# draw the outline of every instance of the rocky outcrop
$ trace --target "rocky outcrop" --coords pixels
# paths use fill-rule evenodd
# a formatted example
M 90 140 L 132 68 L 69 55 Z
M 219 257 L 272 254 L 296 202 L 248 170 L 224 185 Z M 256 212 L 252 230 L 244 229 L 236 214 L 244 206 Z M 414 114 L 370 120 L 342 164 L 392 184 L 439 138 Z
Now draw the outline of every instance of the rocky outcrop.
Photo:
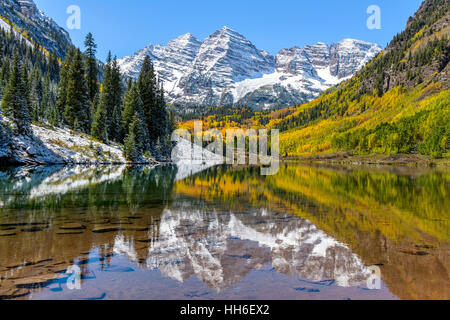
M 65 57 L 67 50 L 72 43 L 69 34 L 52 19 L 39 10 L 32 0 L 2 0 L 0 3 L 0 12 L 1 16 L 0 21 L 0 27 L 8 31 L 9 31 L 11 27 L 10 24 L 14 25 L 16 28 L 26 32 L 28 36 L 27 41 L 31 39 L 45 48 L 48 52 L 52 52 L 59 56 L 61 59 Z M 31 47 L 34 44 L 30 43 Z

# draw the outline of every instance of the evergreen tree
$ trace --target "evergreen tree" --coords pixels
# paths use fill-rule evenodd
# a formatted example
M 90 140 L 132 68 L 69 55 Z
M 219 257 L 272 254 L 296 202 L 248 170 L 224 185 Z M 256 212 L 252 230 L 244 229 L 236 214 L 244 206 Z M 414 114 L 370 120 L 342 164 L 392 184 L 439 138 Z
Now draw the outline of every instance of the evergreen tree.
M 66 106 L 67 92 L 68 83 L 70 67 L 72 63 L 73 56 L 75 55 L 75 47 L 72 46 L 67 53 L 66 58 L 61 68 L 59 77 L 60 79 L 58 89 L 58 96 L 56 105 L 59 113 L 61 115 L 63 114 Z
M 384 93 L 384 88 L 385 76 L 383 71 L 382 73 L 377 80 L 375 87 L 376 88 L 376 92 L 378 96 L 378 97 L 382 97 Z
M 91 103 L 91 107 L 90 109 L 92 122 L 93 122 L 99 106 L 100 102 L 100 95 L 98 92 L 94 98 L 93 102 Z
M 166 137 L 169 133 L 169 117 L 164 98 L 164 92 L 162 83 L 158 83 L 150 57 L 146 56 L 144 60 L 142 68 L 137 83 L 139 91 L 143 104 L 144 118 L 146 126 L 148 130 L 149 141 L 151 146 L 150 150 L 154 155 L 156 152 L 157 144 L 159 149 L 165 150 L 166 148 L 165 143 L 161 143 L 161 141 L 167 141 Z
M 130 130 L 130 133 L 125 137 L 124 144 L 124 151 L 123 151 L 125 159 L 130 162 L 136 162 L 139 157 L 139 153 L 138 149 L 136 145 L 136 137 L 132 130 Z
M 30 95 L 31 91 L 31 78 L 29 75 L 26 63 L 25 61 L 23 64 L 22 62 L 22 76 L 25 86 L 25 88 L 27 104 L 29 107 L 31 103 Z M 27 61 L 28 57 L 24 60 Z
M 109 53 L 107 62 L 104 73 L 104 78 L 100 102 L 103 106 L 101 107 L 106 111 L 106 116 L 107 140 L 112 141 L 121 142 L 120 139 L 121 134 L 120 125 L 122 110 L 122 87 L 120 70 L 115 57 L 113 61 L 111 58 L 111 53 Z
M 3 59 L 2 64 L 2 66 L 0 70 L 0 93 L 2 96 L 4 89 L 8 83 L 10 74 L 10 66 L 9 59 Z
M 145 119 L 149 133 L 149 137 L 151 142 L 155 142 L 157 138 L 156 123 L 156 119 L 153 118 L 156 96 L 156 84 L 153 66 L 150 57 L 146 56 L 144 60 L 138 80 L 138 87 L 141 97 L 143 103 L 143 107 Z
M 107 135 L 108 137 L 107 131 L 106 122 L 106 116 L 105 104 L 101 102 L 99 102 L 97 108 L 92 125 L 91 131 L 91 135 L 96 139 L 103 142 L 107 142 Z
M 127 160 L 131 162 L 136 162 L 142 157 L 143 153 L 143 147 L 142 142 L 144 138 L 143 134 L 143 129 L 142 122 L 136 113 L 133 117 L 129 127 L 129 131 L 124 141 L 124 155 Z
M 124 99 L 124 106 L 122 116 L 121 124 L 122 130 L 122 134 L 125 136 L 128 131 L 131 124 L 133 120 L 135 115 L 137 115 L 139 119 L 144 120 L 143 104 L 136 83 L 130 81 Z
M 96 52 L 97 46 L 94 40 L 92 33 L 88 33 L 85 40 L 84 44 L 86 49 L 85 54 L 85 63 L 87 82 L 89 94 L 89 98 L 92 103 L 99 90 L 98 83 L 98 70 L 96 58 Z
M 31 110 L 33 117 L 33 121 L 39 121 L 43 117 L 43 113 L 41 109 L 41 105 L 42 101 L 44 88 L 43 87 L 41 74 L 36 65 L 31 72 L 30 79 L 30 102 Z
M 169 115 L 166 106 L 164 95 L 164 88 L 162 82 L 160 84 L 153 116 L 156 119 L 155 124 L 157 125 L 156 130 L 157 137 L 161 139 L 165 136 L 169 134 Z
M 90 132 L 90 106 L 88 94 L 88 90 L 81 53 L 78 49 L 73 58 L 69 71 L 67 85 L 67 94 L 64 115 L 65 120 L 70 127 L 74 130 L 79 130 L 86 133 Z
M 52 104 L 51 89 L 51 85 L 50 74 L 48 73 L 45 77 L 43 87 L 43 91 L 41 103 L 41 106 L 39 114 L 40 118 L 45 118 L 49 119 L 50 117 L 50 111 Z
M 27 96 L 26 84 L 23 77 L 23 69 L 20 64 L 19 55 L 15 54 L 11 70 L 11 73 L 7 87 L 5 89 L 2 101 L 2 108 L 5 115 L 11 118 L 18 128 L 19 133 L 24 134 L 30 134 L 31 116 L 28 107 L 26 94 Z

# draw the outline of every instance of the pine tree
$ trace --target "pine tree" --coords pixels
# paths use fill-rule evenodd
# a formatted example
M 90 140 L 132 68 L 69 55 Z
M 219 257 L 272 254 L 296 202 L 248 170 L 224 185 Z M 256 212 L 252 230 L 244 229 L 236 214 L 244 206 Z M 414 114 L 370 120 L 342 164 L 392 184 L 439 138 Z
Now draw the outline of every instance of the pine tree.
M 2 101 L 2 108 L 5 115 L 11 118 L 18 128 L 19 133 L 27 135 L 31 133 L 30 127 L 31 123 L 31 116 L 28 108 L 26 95 L 27 95 L 26 85 L 22 74 L 23 70 L 21 67 L 18 54 L 15 54 L 11 70 L 11 73 L 7 87 L 5 89 Z
M 41 105 L 42 101 L 44 88 L 43 88 L 41 72 L 35 65 L 30 76 L 30 104 L 34 121 L 38 121 L 41 119 L 42 115 Z
M 143 129 L 143 124 L 136 113 L 133 117 L 129 127 L 129 131 L 124 141 L 124 155 L 127 160 L 131 162 L 135 162 L 139 160 L 142 156 L 143 152 L 143 146 L 141 141 L 144 139 L 143 134 L 144 134 Z
M 383 71 L 382 73 L 379 78 L 378 78 L 375 86 L 378 97 L 382 97 L 384 93 L 384 88 L 385 76 Z
M 123 102 L 121 125 L 121 134 L 124 138 L 127 133 L 129 128 L 129 125 L 135 112 L 135 109 L 133 101 L 134 97 L 133 94 L 138 95 L 138 92 L 136 91 L 133 92 L 133 87 L 137 86 L 136 85 L 134 81 L 130 78 L 128 81 L 127 87 L 124 95 Z M 141 106 L 142 108 L 142 101 L 139 99 Z M 140 99 L 140 95 L 139 98 Z
M 156 130 L 157 138 L 161 139 L 165 136 L 169 134 L 169 115 L 167 111 L 166 106 L 164 95 L 164 88 L 162 83 L 160 83 L 158 94 L 154 111 L 154 116 L 153 116 L 156 120 L 157 127 Z
M 92 103 L 99 90 L 98 83 L 98 70 L 96 58 L 96 52 L 97 46 L 94 40 L 92 33 L 88 33 L 85 40 L 84 44 L 86 49 L 85 54 L 85 63 L 87 82 L 89 94 L 89 98 Z
M 138 87 L 141 97 L 143 103 L 143 107 L 145 119 L 146 124 L 149 131 L 149 135 L 150 141 L 154 143 L 157 137 L 156 124 L 156 119 L 153 118 L 156 96 L 156 84 L 153 66 L 150 57 L 146 56 L 144 60 L 138 80 Z
M 91 135 L 96 139 L 103 142 L 107 142 L 108 137 L 106 123 L 106 115 L 105 104 L 101 102 L 99 102 L 97 108 L 92 125 L 91 131 Z
M 130 124 L 133 120 L 134 115 L 137 113 L 142 115 L 142 101 L 139 94 L 136 84 L 130 81 L 124 99 L 124 105 L 121 124 L 123 132 L 128 132 Z
M 136 137 L 134 133 L 130 129 L 130 132 L 126 137 L 124 141 L 124 147 L 123 151 L 125 159 L 130 162 L 136 162 L 139 157 L 139 153 L 138 149 L 136 145 Z
M 86 133 L 90 132 L 90 105 L 88 95 L 88 90 L 81 53 L 78 49 L 76 52 L 69 70 L 67 88 L 67 95 L 64 113 L 64 117 L 69 126 L 74 130 L 79 130 Z
M 57 55 L 53 53 L 51 53 L 48 59 L 48 73 L 50 77 L 51 80 L 58 82 L 60 79 L 59 75 L 60 71 L 60 66 Z
M 9 78 L 10 74 L 10 66 L 9 59 L 3 59 L 2 66 L 0 70 L 0 95 L 2 95 L 5 88 L 8 83 Z
M 31 104 L 30 94 L 31 92 L 31 78 L 28 72 L 26 61 L 30 58 L 26 58 L 24 63 L 22 63 L 22 76 L 25 86 L 26 98 L 28 106 L 32 105 Z
M 166 141 L 166 137 L 169 133 L 169 116 L 166 108 L 163 85 L 157 81 L 152 63 L 150 57 L 146 56 L 137 82 L 139 91 L 143 104 L 144 117 L 148 132 L 152 153 L 156 153 L 156 148 L 159 140 L 160 142 L 158 148 L 161 149 L 166 149 L 166 148 L 161 141 Z
M 93 102 L 91 104 L 90 111 L 91 115 L 90 117 L 92 120 L 92 124 L 93 122 L 98 109 L 100 102 L 100 95 L 98 92 L 94 98 Z
M 106 126 L 108 134 L 107 140 L 112 141 L 120 142 L 121 131 L 120 128 L 120 123 L 122 111 L 122 87 L 120 70 L 115 57 L 113 61 L 111 58 L 111 53 L 109 53 L 107 62 L 104 73 L 104 78 L 100 102 L 103 106 L 102 107 L 106 113 Z
M 73 56 L 75 55 L 75 48 L 71 47 L 68 52 L 66 56 L 65 60 L 60 70 L 59 78 L 60 78 L 58 89 L 58 96 L 56 105 L 59 113 L 61 115 L 63 114 L 66 106 L 67 92 L 68 83 L 70 67 L 72 63 Z
M 52 106 L 51 87 L 50 73 L 46 73 L 48 74 L 45 77 L 43 87 L 43 91 L 41 103 L 41 108 L 39 114 L 40 117 L 49 119 L 50 117 L 50 110 Z

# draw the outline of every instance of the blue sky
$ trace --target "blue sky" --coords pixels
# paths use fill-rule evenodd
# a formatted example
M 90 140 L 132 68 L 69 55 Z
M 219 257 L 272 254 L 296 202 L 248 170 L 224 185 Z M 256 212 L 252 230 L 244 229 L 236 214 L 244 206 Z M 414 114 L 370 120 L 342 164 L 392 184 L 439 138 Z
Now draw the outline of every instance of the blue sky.
M 264 49 L 275 55 L 280 49 L 313 44 L 320 41 L 327 43 L 337 42 L 345 38 L 353 38 L 377 43 L 384 47 L 395 34 L 403 30 L 407 20 L 420 7 L 421 0 L 260 0 L 134 0 L 34 0 L 38 7 L 66 29 L 66 22 L 69 15 L 65 12 L 69 5 L 78 5 L 81 10 L 81 30 L 68 30 L 75 45 L 82 46 L 84 36 L 91 31 L 98 44 L 98 58 L 104 61 L 109 49 L 119 57 L 131 54 L 149 44 L 164 44 L 182 34 L 190 32 L 201 40 L 225 25 L 244 35 L 260 49 Z M 365 24 L 369 16 L 366 12 L 369 5 L 378 5 L 381 10 L 381 30 L 369 30 Z

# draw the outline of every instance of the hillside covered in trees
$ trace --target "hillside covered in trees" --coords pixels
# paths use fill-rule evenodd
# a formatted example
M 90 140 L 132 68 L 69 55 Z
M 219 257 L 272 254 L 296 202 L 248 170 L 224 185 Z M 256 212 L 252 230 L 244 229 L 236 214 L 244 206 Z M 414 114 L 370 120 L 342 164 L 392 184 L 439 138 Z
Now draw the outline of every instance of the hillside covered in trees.
M 14 153 L 15 144 L 14 139 L 18 137 L 37 140 L 31 129 L 32 125 L 52 129 L 67 129 L 74 135 L 79 135 L 93 142 L 118 146 L 123 145 L 124 157 L 131 162 L 142 162 L 146 159 L 166 159 L 170 155 L 171 145 L 169 134 L 172 130 L 171 118 L 166 108 L 162 86 L 155 75 L 151 60 L 147 56 L 138 80 L 126 82 L 120 73 L 116 60 L 111 54 L 103 68 L 96 58 L 97 46 L 91 33 L 87 35 L 83 50 L 71 46 L 66 53 L 63 61 L 54 53 L 49 53 L 36 43 L 33 48 L 27 39 L 13 31 L 0 30 L 0 91 L 1 101 L 0 130 L 0 148 L 4 151 L 9 148 Z M 4 155 L 2 162 L 8 163 L 8 157 Z
M 280 130 L 280 150 L 283 155 L 306 157 L 337 154 L 371 155 L 376 154 L 391 155 L 400 153 L 419 154 L 434 158 L 449 158 L 450 142 L 450 79 L 450 0 L 425 0 L 414 16 L 410 18 L 404 31 L 396 35 L 386 49 L 370 62 L 353 78 L 325 92 L 316 100 L 302 105 L 271 112 L 248 112 L 221 107 L 219 113 L 213 113 L 207 109 L 196 117 L 205 120 L 205 127 L 224 129 L 232 127 L 249 128 L 271 128 Z M 195 117 L 191 114 L 181 114 L 184 127 L 191 128 Z
M 355 77 L 339 86 L 331 89 L 313 102 L 300 106 L 284 115 L 270 119 L 268 126 L 282 130 L 280 139 L 281 151 L 290 155 L 301 155 L 308 156 L 320 153 L 330 153 L 344 151 L 359 154 L 374 154 L 419 153 L 437 158 L 449 155 L 450 145 L 449 139 L 450 131 L 450 63 L 450 0 L 425 0 L 414 16 L 410 18 L 404 31 L 395 36 L 386 49 L 360 71 Z

